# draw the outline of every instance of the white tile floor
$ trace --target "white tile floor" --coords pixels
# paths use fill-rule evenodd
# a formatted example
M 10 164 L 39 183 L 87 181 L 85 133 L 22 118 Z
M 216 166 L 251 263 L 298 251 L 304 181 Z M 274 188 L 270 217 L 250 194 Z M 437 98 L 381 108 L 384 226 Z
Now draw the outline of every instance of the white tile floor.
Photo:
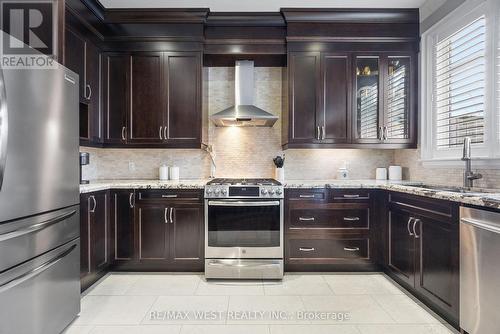
M 407 295 L 382 274 L 287 274 L 282 282 L 206 281 L 202 275 L 172 274 L 117 274 L 108 275 L 85 293 L 82 299 L 82 309 L 80 315 L 64 334 L 257 334 L 402 334 L 450 334 L 456 332 L 443 325 L 441 320 L 412 298 Z M 338 316 L 348 316 L 342 322 Z M 303 314 L 312 315 L 304 320 Z

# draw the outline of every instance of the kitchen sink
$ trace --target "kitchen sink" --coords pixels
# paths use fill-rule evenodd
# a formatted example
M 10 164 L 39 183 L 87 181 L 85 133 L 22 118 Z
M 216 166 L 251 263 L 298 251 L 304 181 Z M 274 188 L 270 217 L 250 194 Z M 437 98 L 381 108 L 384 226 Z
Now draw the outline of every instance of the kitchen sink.
M 420 184 L 422 185 L 408 185 L 411 187 L 421 188 L 441 192 L 450 192 L 463 194 L 465 196 L 477 196 L 481 195 L 485 193 L 499 193 L 500 190 L 486 189 L 472 188 L 470 189 L 459 187 L 442 186 L 438 185 Z

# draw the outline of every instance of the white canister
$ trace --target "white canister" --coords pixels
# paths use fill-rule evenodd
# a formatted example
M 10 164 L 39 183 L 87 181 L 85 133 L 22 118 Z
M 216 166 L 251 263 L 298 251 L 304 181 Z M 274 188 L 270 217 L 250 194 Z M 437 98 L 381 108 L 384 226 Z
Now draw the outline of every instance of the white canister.
M 275 176 L 276 180 L 281 181 L 279 182 L 284 182 L 285 175 L 284 170 L 284 168 L 275 168 Z
M 162 181 L 167 181 L 169 178 L 169 167 L 165 165 L 161 165 L 159 169 L 159 180 Z
M 376 168 L 376 180 L 387 180 L 387 168 Z
M 400 166 L 389 166 L 389 180 L 394 181 L 401 181 L 402 179 L 402 167 Z
M 174 167 L 170 167 L 170 180 L 179 180 L 180 176 L 180 171 L 179 167 L 173 166 Z

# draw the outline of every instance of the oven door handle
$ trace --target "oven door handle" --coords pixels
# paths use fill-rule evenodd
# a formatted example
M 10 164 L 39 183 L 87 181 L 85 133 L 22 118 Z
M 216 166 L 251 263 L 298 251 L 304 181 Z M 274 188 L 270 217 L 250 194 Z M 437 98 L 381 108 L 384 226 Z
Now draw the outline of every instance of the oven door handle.
M 210 206 L 225 206 L 242 207 L 246 207 L 251 206 L 249 207 L 270 206 L 279 206 L 281 201 L 230 201 L 209 201 L 208 204 Z

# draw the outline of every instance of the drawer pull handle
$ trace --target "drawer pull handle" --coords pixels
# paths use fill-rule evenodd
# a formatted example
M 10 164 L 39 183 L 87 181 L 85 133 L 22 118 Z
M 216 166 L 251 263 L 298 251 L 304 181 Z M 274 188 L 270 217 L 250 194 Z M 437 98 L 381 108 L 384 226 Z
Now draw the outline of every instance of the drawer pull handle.
M 353 199 L 359 198 L 361 196 L 358 194 L 354 194 L 352 195 L 348 194 L 344 194 L 343 196 L 344 198 Z
M 344 217 L 343 220 L 346 221 L 352 222 L 354 221 L 358 221 L 361 219 L 358 217 Z
M 314 195 L 302 195 L 302 194 L 298 196 L 301 198 L 313 198 L 316 196 Z
M 167 195 L 164 194 L 160 197 L 165 198 L 176 198 L 179 196 L 175 194 L 171 195 L 173 194 Z
M 344 247 L 344 250 L 347 251 L 351 252 L 355 252 L 361 250 L 357 247 Z
M 308 252 L 315 251 L 315 248 L 306 248 L 300 247 L 299 250 L 303 252 Z
M 313 217 L 299 217 L 299 221 L 315 221 L 315 218 Z

